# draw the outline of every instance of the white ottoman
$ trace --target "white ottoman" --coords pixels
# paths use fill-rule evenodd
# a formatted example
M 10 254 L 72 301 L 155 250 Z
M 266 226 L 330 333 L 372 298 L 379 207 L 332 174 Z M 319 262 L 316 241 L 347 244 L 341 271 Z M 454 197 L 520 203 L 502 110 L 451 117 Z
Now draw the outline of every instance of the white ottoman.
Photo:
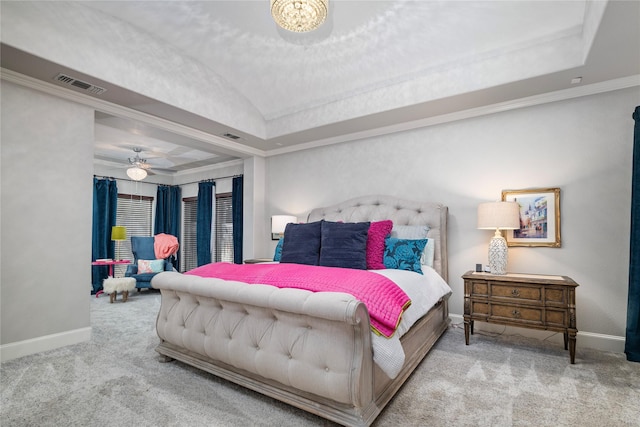
M 129 291 L 131 291 L 135 288 L 136 282 L 135 278 L 127 277 L 120 278 L 116 278 L 108 277 L 103 282 L 103 288 L 104 292 L 110 295 L 110 303 L 113 303 L 117 296 L 117 292 L 121 292 L 123 296 L 123 302 L 127 302 Z

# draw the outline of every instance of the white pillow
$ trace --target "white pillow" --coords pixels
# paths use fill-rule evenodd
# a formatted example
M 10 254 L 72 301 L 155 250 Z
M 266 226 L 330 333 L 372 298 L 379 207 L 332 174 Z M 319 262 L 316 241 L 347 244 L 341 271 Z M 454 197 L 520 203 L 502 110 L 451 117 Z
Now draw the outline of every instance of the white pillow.
M 419 239 L 428 239 L 427 244 L 421 256 L 421 264 L 433 267 L 435 252 L 435 239 L 427 237 L 430 228 L 426 225 L 394 225 L 391 232 L 391 237 L 402 239 L 416 240 Z
M 422 254 L 421 259 L 421 264 L 426 265 L 433 268 L 434 259 L 435 255 L 435 239 L 431 238 L 427 238 L 427 244 Z
M 391 233 L 391 237 L 402 239 L 408 239 L 412 240 L 423 239 L 427 238 L 427 235 L 430 228 L 425 225 L 395 225 L 394 223 Z

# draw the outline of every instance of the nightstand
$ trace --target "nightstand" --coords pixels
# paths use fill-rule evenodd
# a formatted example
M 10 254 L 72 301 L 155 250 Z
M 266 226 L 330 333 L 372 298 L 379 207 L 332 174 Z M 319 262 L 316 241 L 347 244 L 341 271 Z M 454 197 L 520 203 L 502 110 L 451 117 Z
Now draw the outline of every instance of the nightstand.
M 504 275 L 497 275 L 470 271 L 461 276 L 464 280 L 464 324 L 466 345 L 469 345 L 469 337 L 473 332 L 473 325 L 475 320 L 490 323 L 560 332 L 564 333 L 564 347 L 569 350 L 571 363 L 575 364 L 576 323 L 575 291 L 578 285 L 570 278 L 566 276 L 509 273 Z
M 243 261 L 245 265 L 246 264 L 255 264 L 259 263 L 270 262 L 274 260 L 270 258 L 259 258 L 257 259 L 247 259 Z

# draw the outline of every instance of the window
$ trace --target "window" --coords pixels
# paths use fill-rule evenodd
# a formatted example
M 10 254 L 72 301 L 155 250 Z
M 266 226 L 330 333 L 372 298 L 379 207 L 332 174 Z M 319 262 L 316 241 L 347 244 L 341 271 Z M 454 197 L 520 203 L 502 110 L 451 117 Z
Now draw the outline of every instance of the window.
M 220 194 L 216 194 L 215 217 L 215 247 L 214 258 L 215 262 L 233 262 L 234 259 L 233 244 L 232 193 L 224 193 Z
M 132 236 L 152 236 L 152 213 L 153 197 L 122 194 L 118 194 L 118 198 L 116 220 L 117 225 L 125 226 L 127 230 L 127 240 L 122 242 L 116 242 L 116 257 L 127 260 L 133 261 L 133 257 L 130 240 Z M 126 265 L 116 265 L 114 273 L 115 276 L 123 276 L 126 269 Z
M 233 262 L 233 240 L 232 209 L 232 197 L 231 193 L 216 194 L 214 218 L 215 223 L 212 238 L 216 241 L 212 245 L 212 250 L 213 254 L 212 259 L 215 262 Z M 187 271 L 197 267 L 197 197 L 183 198 L 183 227 L 181 247 L 181 272 Z
M 180 266 L 182 273 L 197 267 L 197 229 L 196 225 L 197 221 L 197 197 L 183 198 L 183 229 L 181 247 L 181 259 Z

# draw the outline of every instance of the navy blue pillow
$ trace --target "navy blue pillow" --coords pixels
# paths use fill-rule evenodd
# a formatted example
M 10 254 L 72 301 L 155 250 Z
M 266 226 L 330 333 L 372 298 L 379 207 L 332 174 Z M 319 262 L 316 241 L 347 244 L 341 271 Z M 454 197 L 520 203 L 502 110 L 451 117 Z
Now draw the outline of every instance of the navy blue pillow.
M 313 265 L 318 265 L 320 252 L 321 234 L 321 221 L 304 224 L 289 223 L 285 226 L 284 239 L 282 247 L 282 252 L 280 260 L 281 263 L 291 263 Z
M 370 222 L 352 223 L 343 223 L 323 221 L 322 226 L 321 245 L 319 265 L 331 267 L 338 267 L 358 269 L 367 269 L 366 256 L 366 247 L 368 232 L 370 226 Z
M 426 239 L 411 240 L 394 238 L 389 237 L 385 239 L 384 264 L 386 268 L 414 271 L 420 274 L 423 274 L 421 267 L 421 257 L 428 240 Z

